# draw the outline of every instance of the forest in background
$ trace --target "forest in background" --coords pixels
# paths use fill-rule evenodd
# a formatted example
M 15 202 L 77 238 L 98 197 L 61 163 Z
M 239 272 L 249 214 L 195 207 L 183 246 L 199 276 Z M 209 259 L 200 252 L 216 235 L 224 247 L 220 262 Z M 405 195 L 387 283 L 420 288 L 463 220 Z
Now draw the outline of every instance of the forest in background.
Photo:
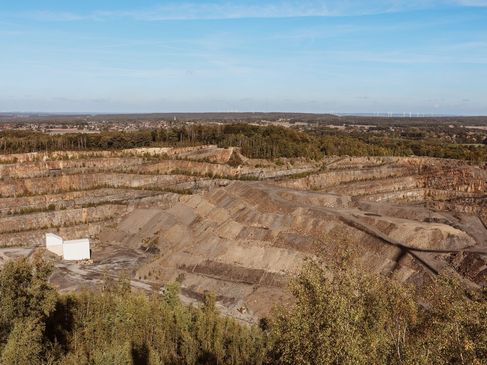
M 454 129 L 443 127 L 431 128 L 404 127 L 400 129 L 376 128 L 368 132 L 358 131 L 341 131 L 327 127 L 311 126 L 301 130 L 272 125 L 260 126 L 242 123 L 235 124 L 196 124 L 177 127 L 145 129 L 127 132 L 111 131 L 89 134 L 76 133 L 59 135 L 51 135 L 39 132 L 20 130 L 5 130 L 0 132 L 0 153 L 7 154 L 43 151 L 76 150 L 116 150 L 140 147 L 191 146 L 205 144 L 214 144 L 220 147 L 240 147 L 243 155 L 252 158 L 267 159 L 301 157 L 312 159 L 320 159 L 323 155 L 358 156 L 424 156 L 467 160 L 479 163 L 487 161 L 487 136 L 481 133 L 465 133 Z
M 113 364 L 155 365 L 166 364 L 226 364 L 297 364 L 487 364 L 487 290 L 465 290 L 454 280 L 437 277 L 421 292 L 387 277 L 363 272 L 358 265 L 350 265 L 349 258 L 328 267 L 310 262 L 289 285 L 294 301 L 275 309 L 271 317 L 262 319 L 258 326 L 241 325 L 232 319 L 220 316 L 215 308 L 215 296 L 208 292 L 201 307 L 183 306 L 178 300 L 178 283 L 168 284 L 163 294 L 131 291 L 128 280 L 122 278 L 118 281 L 106 280 L 97 288 L 69 294 L 59 294 L 47 281 L 52 269 L 39 255 L 30 260 L 24 258 L 9 262 L 0 270 L 0 361 L 3 365 L 80 364 L 104 365 Z

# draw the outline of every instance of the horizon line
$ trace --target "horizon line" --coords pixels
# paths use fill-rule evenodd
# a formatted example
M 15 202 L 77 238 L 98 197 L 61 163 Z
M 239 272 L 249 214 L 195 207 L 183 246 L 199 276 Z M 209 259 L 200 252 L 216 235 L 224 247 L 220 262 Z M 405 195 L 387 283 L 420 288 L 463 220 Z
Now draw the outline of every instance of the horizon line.
M 290 114 L 321 115 L 328 115 L 340 117 L 343 116 L 365 116 L 389 118 L 387 117 L 415 118 L 440 117 L 487 117 L 487 114 L 437 113 L 409 112 L 328 112 L 284 111 L 165 111 L 127 112 L 105 111 L 101 112 L 79 111 L 63 111 L 59 112 L 37 111 L 0 111 L 0 116 L 22 114 L 30 116 L 38 115 L 55 116 L 92 116 L 115 115 L 144 115 L 159 114 L 163 115 L 178 114 Z

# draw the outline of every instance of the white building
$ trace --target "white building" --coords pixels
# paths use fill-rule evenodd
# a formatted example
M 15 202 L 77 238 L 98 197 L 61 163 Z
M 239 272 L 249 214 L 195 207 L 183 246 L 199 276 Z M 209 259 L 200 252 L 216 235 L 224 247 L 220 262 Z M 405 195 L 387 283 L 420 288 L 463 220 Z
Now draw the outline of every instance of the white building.
M 89 239 L 68 240 L 64 241 L 62 237 L 52 233 L 46 233 L 46 249 L 58 255 L 63 257 L 64 260 L 81 260 L 90 259 L 90 243 Z
M 63 239 L 59 236 L 55 234 L 51 233 L 47 233 L 46 236 L 46 249 L 60 256 L 63 256 Z

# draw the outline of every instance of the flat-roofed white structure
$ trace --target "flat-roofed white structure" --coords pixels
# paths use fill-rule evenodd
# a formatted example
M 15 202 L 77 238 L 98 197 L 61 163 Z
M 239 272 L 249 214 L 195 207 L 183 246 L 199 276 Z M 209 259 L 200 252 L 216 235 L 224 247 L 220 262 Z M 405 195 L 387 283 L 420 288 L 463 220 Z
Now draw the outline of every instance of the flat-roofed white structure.
M 90 259 L 90 243 L 89 239 L 80 239 L 76 240 L 70 240 L 64 241 L 63 246 L 63 256 L 64 260 L 81 260 Z
M 90 259 L 91 254 L 90 249 L 90 243 L 89 239 L 67 240 L 66 241 L 61 237 L 52 233 L 46 233 L 46 249 L 58 255 L 63 257 L 64 260 L 83 260 Z

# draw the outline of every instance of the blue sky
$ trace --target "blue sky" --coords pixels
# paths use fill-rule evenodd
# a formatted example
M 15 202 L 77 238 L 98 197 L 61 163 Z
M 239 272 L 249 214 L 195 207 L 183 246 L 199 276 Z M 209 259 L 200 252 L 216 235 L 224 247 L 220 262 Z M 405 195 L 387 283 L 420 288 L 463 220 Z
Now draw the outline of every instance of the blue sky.
M 189 1 L 113 0 L 107 1 L 1 0 L 0 5 L 0 111 L 91 112 L 242 111 L 361 112 L 397 112 L 487 115 L 487 0 L 373 0 Z

